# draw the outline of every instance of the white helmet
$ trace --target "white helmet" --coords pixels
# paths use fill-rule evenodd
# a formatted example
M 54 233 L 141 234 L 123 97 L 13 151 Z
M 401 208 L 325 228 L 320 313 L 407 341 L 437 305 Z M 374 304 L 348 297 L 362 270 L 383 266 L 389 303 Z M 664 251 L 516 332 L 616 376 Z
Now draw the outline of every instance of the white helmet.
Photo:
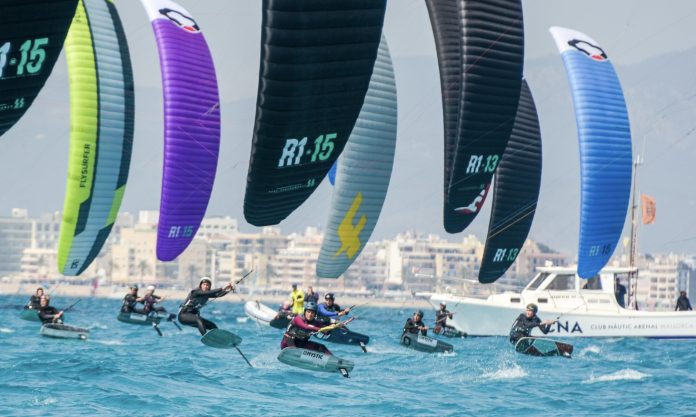
M 148 287 L 147 285 L 147 290 L 149 291 L 153 291 L 155 290 L 155 286 L 153 285 L 149 285 Z
M 212 286 L 212 281 L 210 277 L 204 276 L 199 281 L 199 289 L 204 282 L 208 282 L 208 284 Z

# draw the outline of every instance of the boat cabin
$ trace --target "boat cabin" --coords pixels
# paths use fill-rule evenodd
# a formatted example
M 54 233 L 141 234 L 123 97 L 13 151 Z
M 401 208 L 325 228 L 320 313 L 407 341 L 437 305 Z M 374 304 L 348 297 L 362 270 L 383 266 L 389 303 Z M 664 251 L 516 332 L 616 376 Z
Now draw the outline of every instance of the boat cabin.
M 576 273 L 576 269 L 572 267 L 537 267 L 538 273 L 522 291 L 542 291 L 547 290 L 564 291 L 587 290 L 607 292 L 613 294 L 616 277 L 620 279 L 621 283 L 627 286 L 628 282 L 628 275 L 632 272 L 636 272 L 636 268 L 623 267 L 605 268 L 600 273 L 589 279 L 580 278 Z
M 628 288 L 628 278 L 630 273 L 635 272 L 636 268 L 620 267 L 607 267 L 595 276 L 589 279 L 580 278 L 576 273 L 576 267 L 559 267 L 547 266 L 537 268 L 538 273 L 523 290 L 519 300 L 510 299 L 509 303 L 535 302 L 542 308 L 546 307 L 555 308 L 565 308 L 582 305 L 591 310 L 615 309 L 619 307 L 614 294 L 616 277 Z M 629 303 L 627 296 L 625 302 Z

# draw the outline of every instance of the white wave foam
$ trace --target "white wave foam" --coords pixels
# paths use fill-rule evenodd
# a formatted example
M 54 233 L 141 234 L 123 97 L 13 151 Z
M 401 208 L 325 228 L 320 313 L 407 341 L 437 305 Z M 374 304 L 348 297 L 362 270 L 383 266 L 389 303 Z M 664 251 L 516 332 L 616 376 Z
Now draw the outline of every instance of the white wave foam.
M 96 343 L 109 346 L 121 346 L 126 344 L 121 340 L 92 340 Z
M 31 404 L 35 406 L 44 406 L 53 404 L 57 402 L 58 401 L 56 398 L 48 397 L 44 399 L 40 399 L 36 397 L 32 400 Z
M 583 382 L 589 384 L 599 382 L 605 382 L 625 380 L 641 380 L 647 377 L 652 376 L 632 369 L 624 369 L 611 374 L 595 377 L 593 374 L 590 378 Z
M 280 363 L 277 359 L 277 354 L 269 352 L 264 352 L 256 357 L 250 359 L 251 364 L 256 368 L 263 369 L 275 369 L 279 368 Z
M 15 330 L 8 328 L 0 328 L 0 333 L 14 333 L 15 331 Z
M 583 356 L 589 354 L 599 354 L 601 351 L 600 347 L 595 345 L 591 345 L 584 348 L 579 352 L 579 356 Z
M 389 347 L 382 345 L 372 345 L 368 344 L 367 347 L 369 354 L 390 355 L 400 355 L 398 354 L 404 355 L 410 352 L 412 353 L 414 351 L 410 351 L 404 347 L 395 348 L 397 347 Z
M 528 373 L 518 365 L 513 364 L 511 367 L 506 368 L 502 368 L 494 372 L 489 372 L 482 374 L 483 378 L 494 380 L 498 380 L 515 379 L 524 377 L 528 375 Z

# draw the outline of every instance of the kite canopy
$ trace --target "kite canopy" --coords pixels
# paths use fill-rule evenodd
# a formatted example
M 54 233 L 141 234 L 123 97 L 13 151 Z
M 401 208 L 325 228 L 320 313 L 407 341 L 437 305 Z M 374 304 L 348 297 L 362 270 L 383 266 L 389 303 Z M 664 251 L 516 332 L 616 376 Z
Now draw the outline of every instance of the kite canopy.
M 379 53 L 361 112 L 340 159 L 337 170 L 330 214 L 317 265 L 317 277 L 338 278 L 353 263 L 367 243 L 377 223 L 387 192 L 393 166 L 397 129 L 397 104 L 396 87 L 391 59 L 386 40 L 383 36 Z
M 162 187 L 157 240 L 157 256 L 160 261 L 171 261 L 186 249 L 196 234 L 207 209 L 215 178 L 218 160 L 220 140 L 220 113 L 218 85 L 213 61 L 209 48 L 198 24 L 188 11 L 171 0 L 141 0 L 151 21 L 159 51 L 163 86 L 164 118 L 164 153 Z
M 115 5 L 109 0 L 80 0 L 65 44 L 70 82 L 70 103 L 71 125 L 69 167 L 58 252 L 58 269 L 65 275 L 78 275 L 86 269 L 98 254 L 107 239 L 116 219 L 125 190 L 130 164 L 133 138 L 134 110 L 133 76 L 126 37 Z
M 630 127 L 626 105 L 618 77 L 605 51 L 590 37 L 578 31 L 553 26 L 550 31 L 562 56 L 568 77 L 575 110 L 580 149 L 581 181 L 581 197 L 578 260 L 578 275 L 583 278 L 592 278 L 604 267 L 611 257 L 621 236 L 630 197 L 632 166 L 632 151 Z
M 448 233 L 461 232 L 473 221 L 483 205 L 493 176 L 509 139 L 518 105 L 523 66 L 524 44 L 523 13 L 520 0 L 472 0 L 468 1 L 426 0 L 435 40 L 440 71 L 443 106 L 445 167 L 444 172 L 444 227 Z
M 531 92 L 526 81 L 523 79 L 519 104 L 511 136 L 495 175 L 491 216 L 481 266 L 479 272 L 479 281 L 483 283 L 492 283 L 502 276 L 517 258 L 530 231 L 538 200 L 541 181 L 542 159 L 542 146 L 539 122 L 537 112 Z
M 0 20 L 0 136 L 10 129 L 26 112 L 43 87 L 49 76 L 61 51 L 79 0 L 4 0 L 1 5 Z
M 363 105 L 379 47 L 387 0 L 263 0 L 262 16 L 261 57 L 256 116 L 244 204 L 244 214 L 247 221 L 256 226 L 272 225 L 281 222 L 313 193 L 343 150 Z

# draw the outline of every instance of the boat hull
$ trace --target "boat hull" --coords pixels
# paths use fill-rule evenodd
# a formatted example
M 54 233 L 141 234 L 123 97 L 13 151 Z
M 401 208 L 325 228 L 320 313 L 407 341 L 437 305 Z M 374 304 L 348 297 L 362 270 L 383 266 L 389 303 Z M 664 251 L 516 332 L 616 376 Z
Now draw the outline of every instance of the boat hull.
M 291 320 L 292 316 L 288 317 L 289 316 L 279 316 L 281 317 L 276 317 L 269 322 L 269 325 L 274 328 L 285 330 L 288 326 Z
M 23 320 L 36 322 L 40 322 L 40 319 L 38 315 L 38 310 L 34 309 L 23 309 L 20 313 L 20 318 Z
M 277 312 L 271 308 L 257 301 L 249 301 L 245 303 L 244 308 L 246 315 L 258 323 L 264 325 L 270 325 L 270 322 L 277 316 Z
M 603 310 L 593 311 L 585 305 L 578 306 L 558 305 L 540 305 L 539 317 L 543 320 L 558 318 L 558 322 L 552 325 L 547 337 L 636 337 L 659 338 L 696 338 L 696 312 L 653 312 L 629 310 L 607 303 Z M 492 302 L 491 298 L 485 300 L 436 294 L 432 296 L 431 303 L 436 308 L 443 300 L 455 315 L 447 323 L 470 336 L 508 336 L 512 323 L 524 309 L 527 302 L 539 302 L 537 297 L 532 298 L 516 295 L 508 297 L 520 300 L 516 303 L 508 305 Z M 531 336 L 544 336 L 537 327 L 532 332 Z
M 339 344 L 364 346 L 368 344 L 370 339 L 369 336 L 355 332 L 354 332 L 344 327 L 342 328 L 337 328 L 325 334 L 318 333 L 314 336 L 324 341 Z
M 574 349 L 573 345 L 545 338 L 539 338 L 523 337 L 516 342 L 515 347 L 516 352 L 532 356 L 541 356 L 546 357 L 555 356 L 559 356 L 567 358 L 571 358 Z
M 404 333 L 401 337 L 400 341 L 402 345 L 418 351 L 430 353 L 436 353 L 453 352 L 453 347 L 451 344 L 432 338 L 414 334 Z
M 159 324 L 163 318 L 159 316 L 154 316 L 145 314 L 141 314 L 132 312 L 130 313 L 120 312 L 117 317 L 117 320 L 124 323 L 139 325 L 145 325 L 150 326 L 154 324 Z
M 86 340 L 89 334 L 89 329 L 81 328 L 62 324 L 48 323 L 41 326 L 40 334 L 45 337 L 64 339 L 71 339 Z
M 463 338 L 467 337 L 467 334 L 456 329 L 456 328 L 449 326 L 435 326 L 433 330 L 434 333 L 440 336 L 451 338 Z
M 287 347 L 282 350 L 278 356 L 279 361 L 288 365 L 293 366 L 312 371 L 331 372 L 340 373 L 342 368 L 347 372 L 353 371 L 354 365 L 352 361 L 342 359 L 335 356 L 324 353 L 317 352 L 312 350 L 300 348 Z

